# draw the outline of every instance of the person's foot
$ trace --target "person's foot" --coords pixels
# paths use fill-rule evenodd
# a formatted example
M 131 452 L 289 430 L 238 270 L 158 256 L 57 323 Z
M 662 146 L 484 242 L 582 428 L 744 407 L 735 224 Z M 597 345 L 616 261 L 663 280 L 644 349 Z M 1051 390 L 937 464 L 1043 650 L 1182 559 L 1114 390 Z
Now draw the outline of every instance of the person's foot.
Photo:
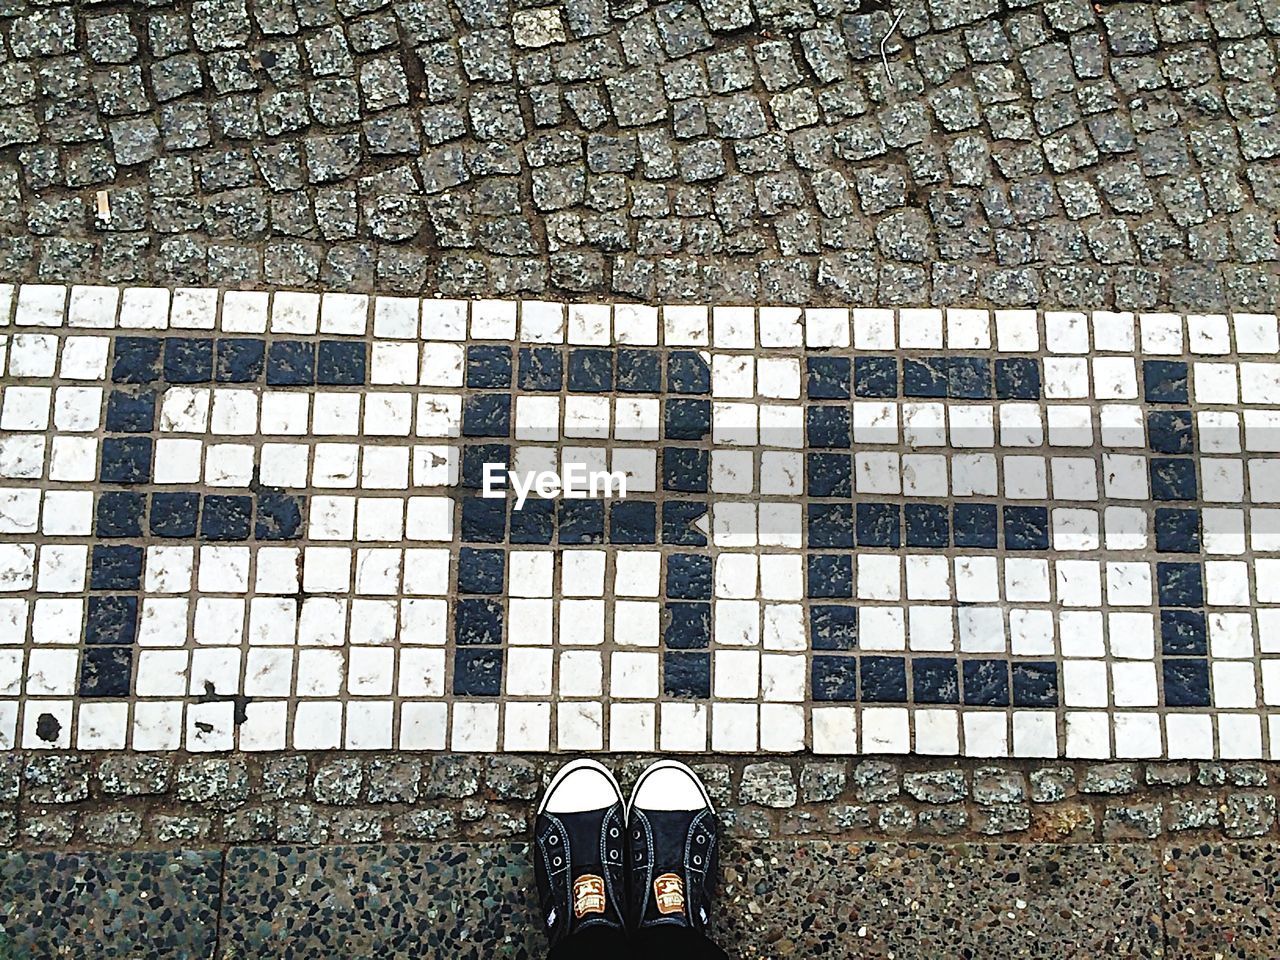
M 628 809 L 629 855 L 628 923 L 634 930 L 664 925 L 683 926 L 706 932 L 718 866 L 718 822 L 705 788 L 694 772 L 678 761 L 661 760 L 647 768 L 636 783 Z
M 625 886 L 624 854 L 626 835 L 624 800 L 613 774 L 595 760 L 579 759 L 566 764 L 554 777 L 538 808 L 534 830 L 535 874 L 547 935 L 553 946 L 574 932 L 592 926 L 623 928 L 622 906 Z

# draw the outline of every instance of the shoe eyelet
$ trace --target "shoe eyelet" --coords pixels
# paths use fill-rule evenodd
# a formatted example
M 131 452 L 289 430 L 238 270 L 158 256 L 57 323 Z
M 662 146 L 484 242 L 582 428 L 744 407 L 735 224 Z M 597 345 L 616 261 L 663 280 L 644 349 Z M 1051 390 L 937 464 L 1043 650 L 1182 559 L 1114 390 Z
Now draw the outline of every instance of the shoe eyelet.
M 698 835 L 696 838 L 696 842 L 700 845 L 704 844 L 706 841 L 705 835 Z
M 609 834 L 611 838 L 616 838 L 619 836 L 619 832 L 617 828 L 613 826 L 610 830 Z
M 558 844 L 558 836 L 553 834 L 548 838 L 548 843 L 553 846 Z
M 642 833 L 640 830 L 636 830 L 633 835 L 634 839 L 638 841 L 642 839 Z
M 562 861 L 560 857 L 555 857 L 553 860 L 553 865 L 557 867 L 561 865 Z
M 695 855 L 693 858 L 694 865 L 701 865 L 702 860 L 700 856 Z

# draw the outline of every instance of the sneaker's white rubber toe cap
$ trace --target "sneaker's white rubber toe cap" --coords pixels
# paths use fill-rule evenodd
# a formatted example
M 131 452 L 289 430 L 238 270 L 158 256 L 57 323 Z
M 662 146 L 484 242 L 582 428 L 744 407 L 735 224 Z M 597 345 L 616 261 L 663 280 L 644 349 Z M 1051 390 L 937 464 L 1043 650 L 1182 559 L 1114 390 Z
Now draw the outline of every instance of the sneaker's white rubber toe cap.
M 593 760 L 579 759 L 570 762 L 559 770 L 546 791 L 538 811 L 556 815 L 579 813 L 605 809 L 623 800 L 621 791 L 612 774 L 601 764 Z
M 663 811 L 694 811 L 712 808 L 710 799 L 697 775 L 684 764 L 673 760 L 663 760 L 655 763 L 645 770 L 638 780 L 631 799 L 631 806 L 644 810 Z

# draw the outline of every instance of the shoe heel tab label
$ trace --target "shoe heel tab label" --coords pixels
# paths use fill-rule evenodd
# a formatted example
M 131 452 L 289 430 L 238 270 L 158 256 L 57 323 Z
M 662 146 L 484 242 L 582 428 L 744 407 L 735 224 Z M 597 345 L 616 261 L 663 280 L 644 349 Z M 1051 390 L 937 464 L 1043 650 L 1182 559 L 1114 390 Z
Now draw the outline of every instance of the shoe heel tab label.
M 603 877 L 597 875 L 585 874 L 574 881 L 573 889 L 574 918 L 581 919 L 587 915 L 604 913 L 606 904 L 605 886 Z
M 656 906 L 660 914 L 666 915 L 683 913 L 685 908 L 685 900 L 683 880 L 675 873 L 666 873 L 654 879 L 653 883 Z

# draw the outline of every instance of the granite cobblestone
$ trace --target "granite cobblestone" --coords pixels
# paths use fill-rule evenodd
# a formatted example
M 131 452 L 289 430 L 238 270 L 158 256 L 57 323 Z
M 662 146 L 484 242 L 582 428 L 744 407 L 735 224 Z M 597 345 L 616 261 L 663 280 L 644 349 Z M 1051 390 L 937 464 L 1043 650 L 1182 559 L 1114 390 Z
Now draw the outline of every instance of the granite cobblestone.
M 574 4 L 559 8 L 395 0 L 372 8 L 281 0 L 198 0 L 173 8 L 102 9 L 51 2 L 0 7 L 0 280 L 267 284 L 456 295 L 628 296 L 673 301 L 746 301 L 1204 309 L 1272 309 L 1280 290 L 1276 159 L 1280 154 L 1275 71 L 1280 24 L 1264 4 L 1215 1 L 1204 6 L 1033 2 L 1014 8 L 946 0 L 908 11 L 887 43 L 888 75 L 878 54 L 890 15 L 841 1 L 779 5 L 767 0 L 681 0 L 661 6 Z
M 560 764 L 547 756 L 441 754 L 428 760 L 412 754 L 208 758 L 185 760 L 114 755 L 14 753 L 0 768 L 0 847 L 43 848 L 72 842 L 123 850 L 141 844 L 176 848 L 188 844 L 289 843 L 308 845 L 353 842 L 520 838 L 528 831 L 533 803 Z M 1011 842 L 1129 842 L 1171 837 L 1246 839 L 1277 836 L 1276 775 L 1280 768 L 1271 763 L 1037 763 L 1032 761 L 794 758 L 755 762 L 745 758 L 696 764 L 730 837 L 762 839 L 805 836 L 858 839 L 879 837 L 964 838 L 999 836 Z M 626 790 L 651 758 L 631 757 L 614 766 Z

